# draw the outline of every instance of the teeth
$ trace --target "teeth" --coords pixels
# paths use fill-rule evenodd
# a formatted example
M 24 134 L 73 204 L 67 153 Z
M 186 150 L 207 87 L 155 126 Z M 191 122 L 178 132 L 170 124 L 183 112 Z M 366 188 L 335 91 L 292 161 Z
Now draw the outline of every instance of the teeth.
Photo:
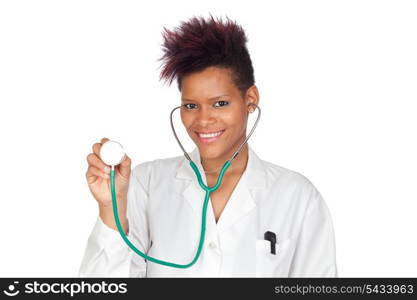
M 221 131 L 219 131 L 219 132 L 207 134 L 199 133 L 197 134 L 202 138 L 210 138 L 218 136 L 223 132 Z

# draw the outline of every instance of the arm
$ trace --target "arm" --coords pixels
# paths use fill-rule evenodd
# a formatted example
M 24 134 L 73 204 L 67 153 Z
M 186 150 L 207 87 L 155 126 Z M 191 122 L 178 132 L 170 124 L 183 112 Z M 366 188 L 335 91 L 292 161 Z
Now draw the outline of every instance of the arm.
M 337 273 L 334 232 L 332 220 L 328 209 L 320 193 L 313 187 L 297 241 L 294 257 L 290 268 L 289 277 L 337 277 Z
M 99 216 L 91 233 L 88 240 L 84 256 L 79 271 L 79 277 L 146 277 L 146 263 L 144 259 L 133 252 L 123 240 L 119 232 L 107 226 Z M 135 168 L 132 171 L 129 183 L 127 207 L 128 231 L 127 238 L 142 252 L 147 252 L 149 240 L 146 211 L 146 204 L 148 199 L 148 195 L 142 183 L 142 179 L 146 179 L 146 165 L 140 165 Z

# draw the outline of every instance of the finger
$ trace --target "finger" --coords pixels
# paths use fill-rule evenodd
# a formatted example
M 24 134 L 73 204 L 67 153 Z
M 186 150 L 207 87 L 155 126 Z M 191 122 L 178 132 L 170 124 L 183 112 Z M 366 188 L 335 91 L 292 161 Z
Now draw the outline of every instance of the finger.
M 95 143 L 92 148 L 93 149 L 93 153 L 97 155 L 99 158 L 100 156 L 100 150 L 102 146 L 102 143 Z
M 110 167 L 104 163 L 99 157 L 99 156 L 93 153 L 90 153 L 87 157 L 87 161 L 89 165 L 92 165 L 97 168 L 103 171 L 105 167 Z
M 124 178 L 128 178 L 130 174 L 131 170 L 131 159 L 126 155 L 125 159 L 122 162 L 119 166 L 119 168 L 118 168 L 120 173 Z
M 100 149 L 103 143 L 107 142 L 108 141 L 110 140 L 107 138 L 103 138 L 102 137 L 101 142 L 93 144 L 92 149 L 94 154 L 97 154 L 95 155 L 100 156 Z
M 96 167 L 91 165 L 90 165 L 87 170 L 86 175 L 87 181 L 89 184 L 93 183 L 100 178 L 105 179 L 109 179 L 109 175 L 105 173 Z

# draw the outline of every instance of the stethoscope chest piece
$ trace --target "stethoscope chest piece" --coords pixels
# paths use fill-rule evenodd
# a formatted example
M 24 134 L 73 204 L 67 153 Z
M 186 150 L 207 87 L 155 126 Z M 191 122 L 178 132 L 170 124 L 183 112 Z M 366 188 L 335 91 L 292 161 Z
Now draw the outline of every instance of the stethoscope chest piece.
M 103 143 L 100 149 L 100 157 L 102 161 L 106 164 L 110 166 L 115 166 L 120 164 L 125 159 L 126 155 L 124 150 L 121 144 L 115 141 L 110 140 L 104 143 Z

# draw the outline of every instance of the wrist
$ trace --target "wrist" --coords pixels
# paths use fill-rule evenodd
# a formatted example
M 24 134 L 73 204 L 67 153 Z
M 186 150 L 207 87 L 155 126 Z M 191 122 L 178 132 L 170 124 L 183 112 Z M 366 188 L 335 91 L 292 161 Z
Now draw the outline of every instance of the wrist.
M 118 231 L 118 230 L 112 206 L 100 206 L 99 209 L 99 216 L 103 222 L 105 224 L 112 229 Z M 125 233 L 126 234 L 127 234 L 128 228 L 128 223 L 125 210 L 118 210 L 118 214 L 120 223 Z

